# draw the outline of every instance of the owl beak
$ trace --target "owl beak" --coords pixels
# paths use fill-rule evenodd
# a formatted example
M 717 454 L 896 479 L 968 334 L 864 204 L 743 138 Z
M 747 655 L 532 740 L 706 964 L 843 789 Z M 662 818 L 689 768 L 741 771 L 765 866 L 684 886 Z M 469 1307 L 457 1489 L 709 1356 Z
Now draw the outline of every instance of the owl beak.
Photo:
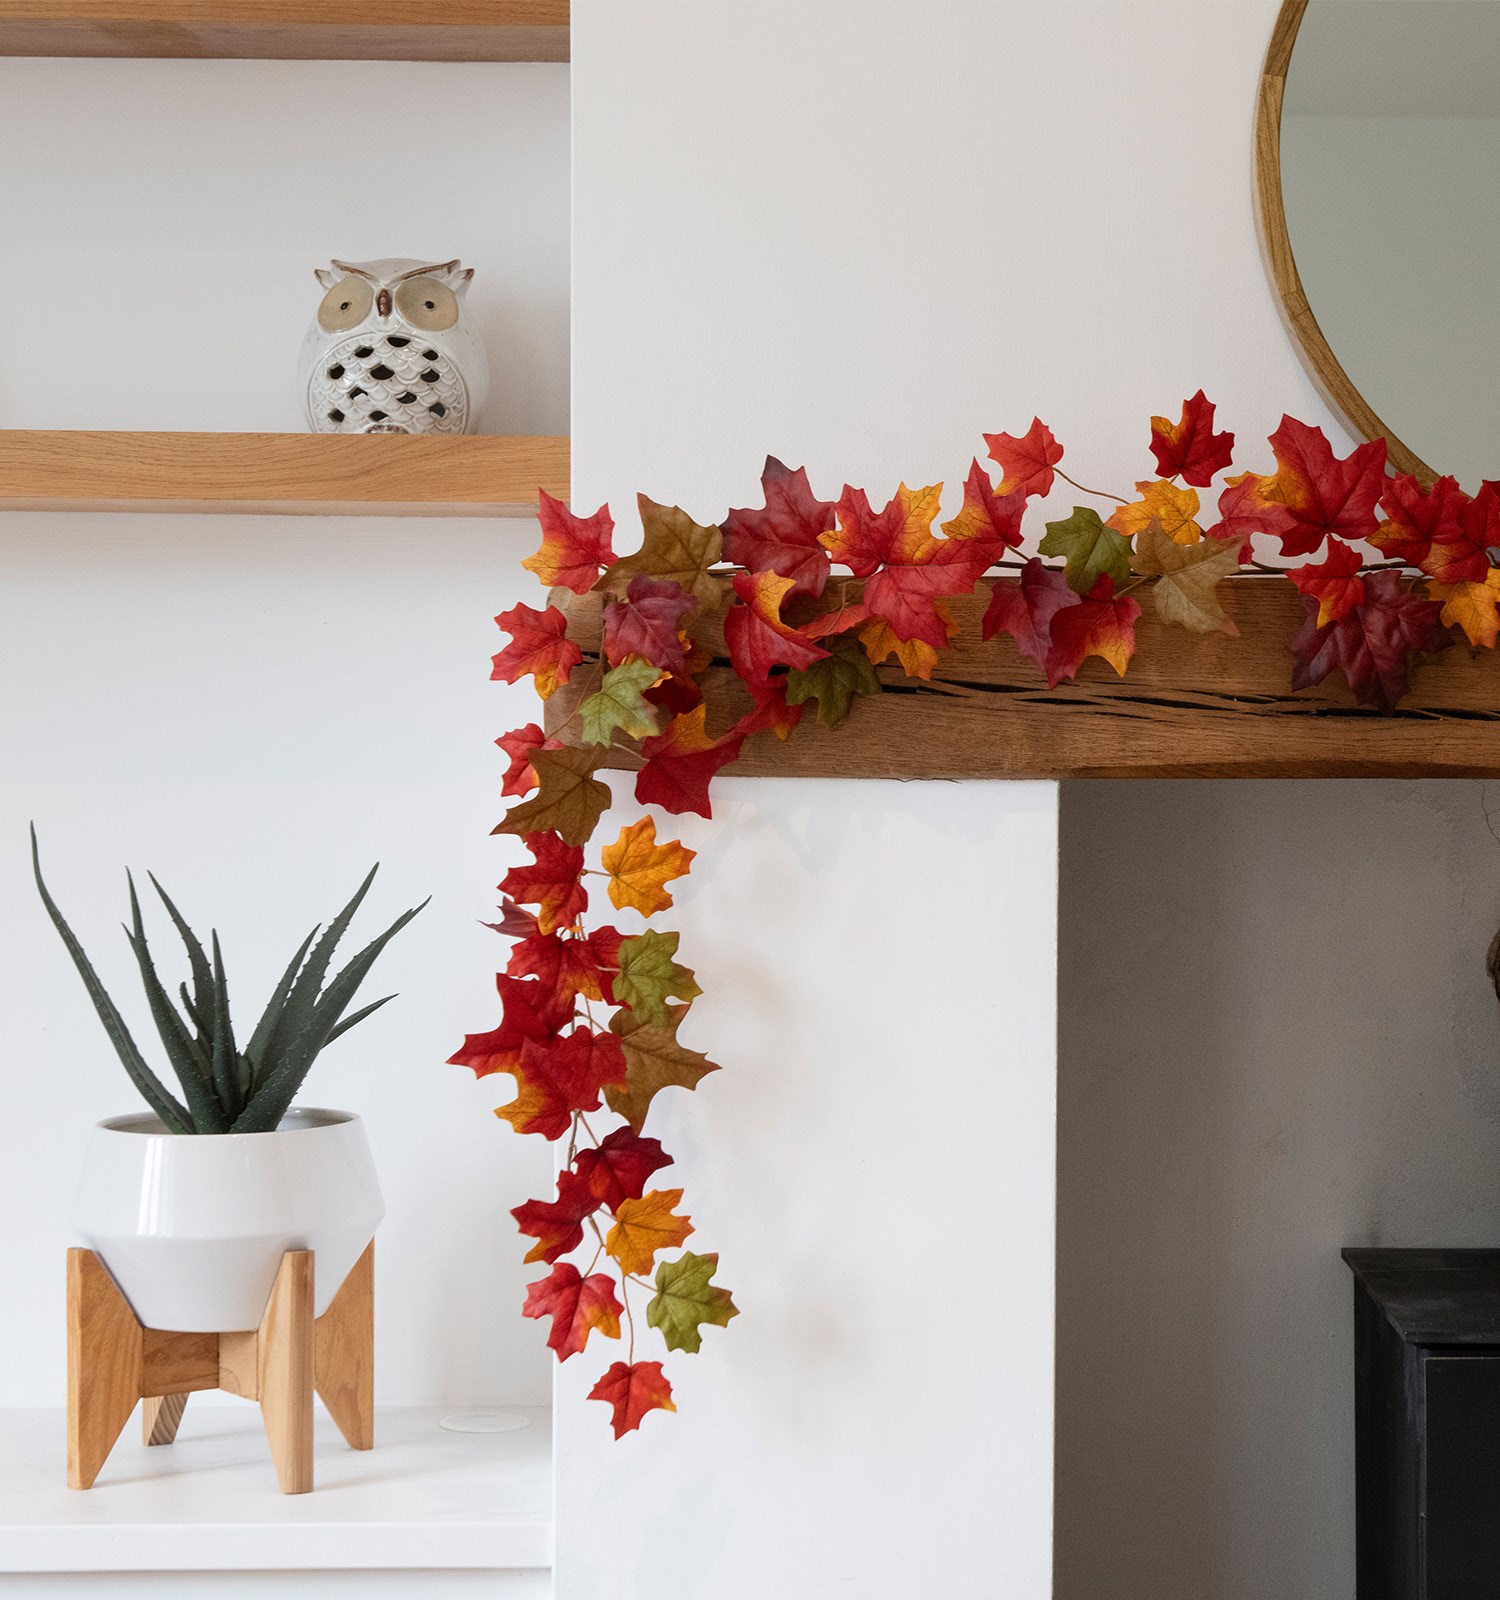
M 376 306 L 378 314 L 381 318 L 387 318 L 391 315 L 392 299 L 390 291 L 382 287 L 376 294 Z

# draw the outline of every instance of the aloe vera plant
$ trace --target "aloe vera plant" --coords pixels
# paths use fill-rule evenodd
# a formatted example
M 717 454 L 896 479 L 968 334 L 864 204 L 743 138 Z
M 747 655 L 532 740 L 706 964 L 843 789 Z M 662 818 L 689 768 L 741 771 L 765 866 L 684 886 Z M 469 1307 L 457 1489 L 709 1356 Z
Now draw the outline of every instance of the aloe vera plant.
M 316 1058 L 325 1047 L 396 996 L 388 995 L 346 1015 L 358 988 L 385 946 L 426 904 L 408 910 L 325 983 L 333 955 L 376 875 L 374 867 L 332 923 L 315 927 L 294 953 L 247 1043 L 238 1047 L 231 1020 L 224 965 L 216 931 L 211 933 L 209 953 L 153 875 L 148 877 L 185 947 L 192 984 L 180 984 L 175 1002 L 159 977 L 149 948 L 137 890 L 128 872 L 131 923 L 124 929 L 137 963 L 149 1010 L 183 1097 L 178 1100 L 148 1064 L 43 881 L 34 827 L 31 840 L 34 875 L 40 896 L 81 977 L 106 1032 L 133 1083 L 168 1130 L 184 1135 L 262 1132 L 276 1129 Z

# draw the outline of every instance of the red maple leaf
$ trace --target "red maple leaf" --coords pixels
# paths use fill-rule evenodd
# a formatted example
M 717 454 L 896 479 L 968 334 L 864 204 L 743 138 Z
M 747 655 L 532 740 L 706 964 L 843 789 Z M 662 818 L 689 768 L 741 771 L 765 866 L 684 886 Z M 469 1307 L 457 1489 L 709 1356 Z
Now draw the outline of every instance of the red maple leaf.
M 1150 447 L 1156 460 L 1160 478 L 1171 478 L 1180 474 L 1187 484 L 1202 488 L 1208 487 L 1216 473 L 1231 464 L 1234 434 L 1212 432 L 1215 408 L 1201 390 L 1184 402 L 1181 419 L 1175 426 L 1165 417 L 1152 417 Z
M 822 595 L 830 569 L 829 557 L 819 538 L 834 526 L 833 503 L 816 500 L 811 491 L 805 468 L 789 469 L 775 457 L 767 457 L 761 480 L 764 509 L 731 509 L 722 523 L 724 557 L 754 572 L 773 572 L 792 580 L 791 594 L 816 598 Z
M 650 1176 L 662 1167 L 672 1164 L 672 1158 L 665 1154 L 659 1140 L 640 1136 L 627 1127 L 621 1127 L 609 1134 L 597 1148 L 579 1149 L 573 1166 L 603 1206 L 613 1212 L 624 1199 L 640 1197 Z
M 1459 514 L 1468 499 L 1452 476 L 1441 477 L 1425 490 L 1414 475 L 1396 473 L 1383 487 L 1380 504 L 1387 517 L 1368 541 L 1390 557 L 1419 567 L 1427 560 L 1435 540 L 1451 545 L 1464 539 Z M 1476 581 L 1483 581 L 1484 573 L 1480 570 Z
M 515 944 L 507 968 L 507 975 L 514 977 L 533 976 L 545 985 L 575 998 L 579 995 L 613 1004 L 612 979 L 618 964 L 618 948 L 624 937 L 616 928 L 606 926 L 596 929 L 586 937 L 564 937 L 556 933 L 545 934 L 535 931 Z
M 1361 557 L 1351 546 L 1337 539 L 1330 539 L 1327 560 L 1319 565 L 1311 563 L 1287 570 L 1287 577 L 1300 592 L 1319 601 L 1317 617 L 1319 626 L 1341 619 L 1363 601 L 1365 593 L 1364 581 L 1359 575 Z
M 644 804 L 656 804 L 674 815 L 691 811 L 711 818 L 708 786 L 716 772 L 738 757 L 744 737 L 732 732 L 717 740 L 708 736 L 705 728 L 706 706 L 701 705 L 675 718 L 662 733 L 645 739 L 640 747 L 646 763 L 638 773 L 634 790 L 636 800 Z
M 953 522 L 973 531 L 944 539 L 935 538 L 929 528 L 939 506 L 940 486 L 914 491 L 903 485 L 879 513 L 872 509 L 865 491 L 846 487 L 838 505 L 839 529 L 828 541 L 835 558 L 849 567 L 854 576 L 867 578 L 861 602 L 815 621 L 804 633 L 821 636 L 843 631 L 869 618 L 881 619 L 900 642 L 920 641 L 938 651 L 949 642 L 949 622 L 935 602 L 942 598 L 968 592 L 1006 545 L 1005 534 L 987 533 L 975 522 L 966 492 L 966 510 Z M 1009 513 L 996 512 L 1003 528 L 1009 526 Z M 1014 498 L 1024 507 L 1024 494 Z
M 974 541 L 975 557 L 983 556 L 984 568 L 992 565 L 1007 548 L 1018 548 L 1022 542 L 1021 525 L 1027 498 L 1020 490 L 1002 494 L 996 492 L 987 474 L 976 458 L 972 460 L 969 474 L 965 482 L 964 501 L 958 516 L 941 525 L 948 538 Z
M 1364 601 L 1340 620 L 1319 626 L 1317 601 L 1305 596 L 1306 620 L 1290 647 L 1294 660 L 1293 687 L 1298 689 L 1322 683 L 1334 670 L 1343 670 L 1358 703 L 1374 706 L 1389 716 L 1408 689 L 1413 654 L 1437 652 L 1453 642 L 1439 620 L 1441 603 L 1418 598 L 1404 590 L 1400 572 L 1385 569 L 1366 576 Z
M 528 673 L 534 676 L 538 693 L 545 699 L 559 686 L 568 682 L 572 669 L 582 661 L 583 655 L 578 646 L 566 637 L 567 619 L 559 609 L 551 605 L 540 611 L 522 603 L 495 618 L 499 626 L 512 635 L 512 643 L 492 658 L 491 679 L 513 683 Z
M 588 895 L 580 880 L 585 865 L 583 848 L 569 845 L 554 831 L 523 835 L 522 842 L 534 857 L 534 863 L 511 869 L 498 886 L 500 892 L 520 903 L 537 905 L 539 930 L 544 934 L 575 923 L 588 907 Z
M 1046 671 L 1052 647 L 1052 620 L 1058 612 L 1079 603 L 1079 597 L 1067 583 L 1064 570 L 1047 567 L 1040 558 L 1032 557 L 1024 566 L 1020 580 L 998 580 L 994 586 L 990 603 L 982 622 L 982 635 L 986 640 L 1003 630 L 1012 636 L 1021 652 Z
M 649 703 L 665 710 L 673 717 L 679 716 L 701 704 L 703 699 L 702 689 L 694 678 L 681 674 L 669 673 L 651 688 L 643 691 L 642 698 Z
M 1435 538 L 1426 556 L 1419 564 L 1423 571 L 1441 583 L 1485 582 L 1490 567 L 1489 548 L 1500 543 L 1500 499 L 1493 488 L 1486 485 L 1481 488 L 1477 495 L 1460 506 L 1458 512 L 1459 531 L 1454 538 Z
M 1333 535 L 1352 541 L 1366 540 L 1376 532 L 1375 506 L 1385 485 L 1386 444 L 1383 438 L 1360 445 L 1347 458 L 1337 459 L 1321 430 L 1284 415 L 1280 426 L 1270 439 L 1279 468 L 1273 480 L 1262 485 L 1262 492 L 1282 502 L 1290 514 L 1285 527 L 1278 530 L 1284 556 L 1315 554 L 1326 536 Z
M 847 567 L 856 578 L 870 577 L 890 558 L 906 521 L 907 507 L 899 496 L 894 496 L 880 512 L 872 510 L 866 491 L 845 485 L 837 505 L 838 526 L 824 541 L 835 560 Z
M 724 621 L 724 633 L 733 666 L 739 677 L 752 688 L 769 680 L 773 667 L 782 666 L 804 669 L 829 653 L 781 620 L 781 605 L 793 586 L 793 580 L 770 571 L 738 573 L 733 578 L 734 589 L 742 604 L 732 605 Z
M 1018 437 L 1004 433 L 983 435 L 991 456 L 1001 467 L 1005 475 L 999 487 L 1002 496 L 1018 492 L 1025 496 L 1046 496 L 1053 486 L 1055 465 L 1062 459 L 1064 452 L 1049 428 L 1035 417 L 1026 435 Z
M 513 1071 L 520 1063 L 525 1041 L 553 1038 L 575 1015 L 572 999 L 532 979 L 517 979 L 497 974 L 496 983 L 502 1002 L 501 1026 L 485 1034 L 466 1036 L 464 1044 L 449 1060 L 449 1064 L 468 1066 L 479 1078 L 496 1072 Z
M 598 580 L 600 570 L 613 564 L 612 540 L 613 524 L 607 503 L 589 518 L 576 517 L 563 502 L 540 489 L 538 518 L 543 536 L 541 548 L 521 563 L 549 587 L 563 586 L 580 595 L 589 592 Z
M 539 934 L 539 922 L 535 915 L 507 899 L 502 901 L 500 922 L 483 924 L 510 938 L 524 940 Z
M 624 604 L 613 600 L 603 608 L 603 650 L 610 667 L 618 666 L 627 656 L 638 655 L 666 673 L 686 673 L 686 652 L 679 632 L 684 617 L 699 603 L 675 582 L 638 574 L 630 580 Z
M 598 1208 L 598 1202 L 582 1179 L 569 1169 L 559 1174 L 557 1196 L 555 1201 L 530 1200 L 511 1210 L 521 1233 L 539 1241 L 524 1258 L 527 1263 L 539 1260 L 551 1263 L 575 1249 L 582 1240 L 582 1222 Z
M 749 685 L 756 704 L 730 729 L 728 737 L 742 740 L 761 731 L 774 731 L 780 739 L 786 740 L 801 720 L 805 706 L 788 704 L 786 694 L 786 680 L 784 676 L 776 676 L 762 684 Z
M 613 1408 L 613 1430 L 616 1439 L 637 1428 L 646 1414 L 655 1409 L 677 1410 L 671 1398 L 672 1390 L 660 1362 L 639 1362 L 632 1365 L 616 1361 L 597 1382 L 587 1398 L 605 1401 Z
M 537 786 L 537 779 L 530 760 L 531 752 L 537 749 L 560 749 L 560 741 L 548 739 L 541 727 L 534 723 L 529 723 L 522 728 L 501 736 L 495 742 L 509 758 L 509 764 L 502 783 L 502 796 L 523 796 Z
M 529 1284 L 522 1315 L 533 1319 L 549 1316 L 554 1320 L 546 1342 L 562 1361 L 584 1350 L 591 1332 L 596 1330 L 606 1337 L 619 1338 L 619 1319 L 624 1309 L 615 1295 L 612 1278 L 596 1272 L 585 1279 L 571 1263 L 557 1262 L 548 1278 Z
M 570 1130 L 573 1112 L 598 1110 L 603 1087 L 623 1087 L 627 1065 L 618 1037 L 612 1033 L 596 1034 L 581 1026 L 564 1038 L 524 1041 L 519 1064 L 508 1068 L 517 1080 L 516 1098 L 495 1112 L 522 1134 L 539 1134 L 552 1141 Z
M 1241 541 L 1240 557 L 1242 564 L 1251 560 L 1253 555 L 1252 534 L 1261 533 L 1283 539 L 1293 526 L 1292 512 L 1281 501 L 1267 497 L 1267 487 L 1275 480 L 1246 473 L 1228 481 L 1217 502 L 1221 520 L 1205 531 L 1206 538 L 1221 540 L 1238 537 Z
M 1136 647 L 1134 624 L 1140 613 L 1140 605 L 1130 596 L 1115 598 L 1113 578 L 1101 573 L 1089 595 L 1075 607 L 1058 609 L 1053 615 L 1051 627 L 1052 646 L 1046 665 L 1049 687 L 1076 676 L 1085 659 L 1095 655 L 1104 658 L 1122 678 Z

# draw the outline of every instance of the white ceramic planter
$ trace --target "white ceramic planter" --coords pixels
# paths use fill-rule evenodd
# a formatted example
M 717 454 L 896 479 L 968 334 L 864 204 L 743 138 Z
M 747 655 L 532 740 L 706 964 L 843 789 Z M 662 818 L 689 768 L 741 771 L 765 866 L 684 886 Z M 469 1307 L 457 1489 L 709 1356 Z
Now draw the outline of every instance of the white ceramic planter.
M 173 1135 L 149 1112 L 113 1118 L 97 1125 L 90 1142 L 73 1213 L 74 1226 L 105 1263 L 144 1326 L 173 1331 L 222 1332 L 258 1327 L 281 1257 L 289 1248 L 315 1251 L 315 1313 L 321 1315 L 372 1237 L 385 1211 L 363 1125 L 355 1114 L 315 1108 L 292 1108 L 275 1132 L 215 1135 Z

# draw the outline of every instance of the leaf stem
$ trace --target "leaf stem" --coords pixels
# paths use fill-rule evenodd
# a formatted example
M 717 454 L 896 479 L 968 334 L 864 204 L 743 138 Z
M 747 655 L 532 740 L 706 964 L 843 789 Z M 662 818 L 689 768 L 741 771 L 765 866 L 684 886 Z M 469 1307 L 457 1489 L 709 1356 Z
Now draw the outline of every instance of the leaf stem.
M 1080 484 L 1058 468 L 1053 467 L 1055 474 L 1081 492 L 1100 498 L 1110 499 L 1122 505 L 1130 504 L 1125 498 L 1107 491 L 1099 491 Z

